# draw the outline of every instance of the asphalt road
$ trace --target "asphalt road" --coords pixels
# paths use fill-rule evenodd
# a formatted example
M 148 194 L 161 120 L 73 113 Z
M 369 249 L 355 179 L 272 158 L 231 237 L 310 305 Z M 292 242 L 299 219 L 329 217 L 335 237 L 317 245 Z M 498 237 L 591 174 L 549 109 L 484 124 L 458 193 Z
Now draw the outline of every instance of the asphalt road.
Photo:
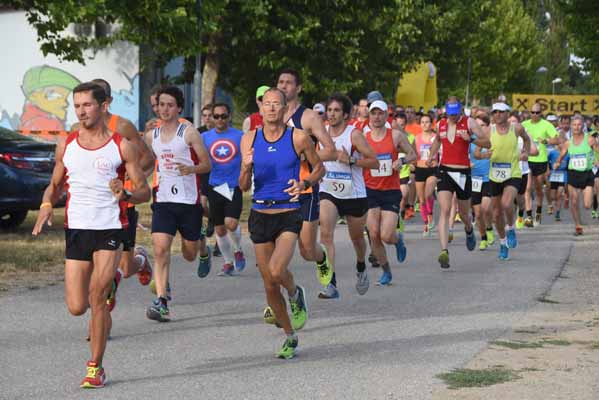
M 0 399 L 145 399 L 428 399 L 436 379 L 435 375 L 463 365 L 490 341 L 500 336 L 548 289 L 568 256 L 573 238 L 568 212 L 564 211 L 564 221 L 557 225 L 546 215 L 541 227 L 518 231 L 519 247 L 511 252 L 511 261 L 499 263 L 497 259 L 498 244 L 483 252 L 466 250 L 462 225 L 456 225 L 456 238 L 450 246 L 451 270 L 441 271 L 436 260 L 439 248 L 436 234 L 426 240 L 420 237 L 420 220 L 406 225 L 408 257 L 400 266 L 392 255 L 393 286 L 381 288 L 373 285 L 381 271 L 368 267 L 372 287 L 363 297 L 355 291 L 355 257 L 344 225 L 337 228 L 337 270 L 341 296 L 338 300 L 317 300 L 318 286 L 313 265 L 303 261 L 296 252 L 291 268 L 298 282 L 306 288 L 309 306 L 309 321 L 299 333 L 300 349 L 298 357 L 288 361 L 274 358 L 284 339 L 282 331 L 261 321 L 265 298 L 249 241 L 243 240 L 249 267 L 238 277 L 216 277 L 222 259 L 216 258 L 210 275 L 203 280 L 196 277 L 196 266 L 176 258 L 172 278 L 174 301 L 169 304 L 173 315 L 173 322 L 161 324 L 146 319 L 145 310 L 153 296 L 133 278 L 123 282 L 119 289 L 118 304 L 113 314 L 114 326 L 104 362 L 109 383 L 104 389 L 84 391 L 77 386 L 85 373 L 85 362 L 90 356 L 85 340 L 88 317 L 74 318 L 67 313 L 62 285 L 31 291 L 3 294 L 0 298 L 0 308 L 3 312 L 0 333 Z

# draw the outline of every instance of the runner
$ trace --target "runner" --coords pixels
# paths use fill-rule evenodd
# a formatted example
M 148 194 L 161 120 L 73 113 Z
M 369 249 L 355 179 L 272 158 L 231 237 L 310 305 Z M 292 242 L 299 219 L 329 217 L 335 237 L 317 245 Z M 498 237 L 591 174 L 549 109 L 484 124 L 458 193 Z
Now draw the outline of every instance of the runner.
M 327 116 L 329 123 L 329 133 L 336 146 L 338 156 L 337 161 L 328 161 L 324 163 L 327 172 L 320 187 L 320 227 L 321 231 L 320 238 L 322 244 L 326 247 L 328 256 L 334 272 L 336 252 L 334 242 L 334 237 L 336 222 L 339 216 L 346 218 L 349 235 L 355 249 L 357 276 L 356 289 L 360 295 L 364 295 L 370 286 L 365 264 L 366 244 L 363 233 L 368 209 L 368 203 L 362 168 L 378 168 L 379 164 L 373 149 L 367 143 L 361 130 L 347 123 L 349 112 L 351 108 L 351 101 L 347 96 L 337 93 L 331 96 L 327 102 Z M 332 280 L 319 295 L 319 298 L 339 298 L 337 287 L 335 271 Z
M 588 210 L 592 205 L 594 179 L 594 175 L 592 171 L 594 151 L 599 151 L 599 145 L 596 138 L 591 135 L 583 132 L 583 127 L 584 119 L 578 115 L 574 115 L 571 119 L 571 126 L 572 138 L 564 143 L 561 147 L 560 155 L 554 164 L 554 169 L 558 169 L 561 162 L 567 154 L 569 158 L 567 174 L 567 183 L 569 188 L 570 204 L 570 210 L 576 225 L 574 236 L 582 235 L 583 231 L 580 214 L 579 203 L 579 198 L 582 192 L 584 208 Z
M 441 268 L 449 268 L 448 235 L 449 217 L 453 194 L 456 194 L 458 205 L 458 211 L 465 228 L 467 249 L 471 251 L 476 247 L 476 241 L 470 216 L 471 176 L 469 153 L 469 147 L 470 141 L 482 147 L 490 146 L 487 133 L 483 131 L 473 118 L 462 116 L 462 104 L 454 97 L 450 97 L 445 106 L 447 117 L 440 120 L 437 124 L 437 133 L 440 139 L 433 142 L 427 166 L 431 167 L 442 145 L 443 149 L 437 174 L 437 197 L 440 208 L 440 214 L 438 222 L 438 229 L 441 248 L 441 252 L 438 258 Z
M 324 168 L 316 152 L 312 140 L 300 129 L 285 126 L 285 115 L 287 111 L 286 93 L 271 87 L 263 96 L 262 113 L 264 120 L 264 128 L 244 134 L 241 142 L 242 166 L 238 186 L 244 191 L 248 191 L 252 184 L 252 171 L 254 185 L 253 204 L 248 223 L 251 239 L 254 244 L 256 259 L 264 284 L 268 304 L 279 324 L 283 329 L 287 337 L 277 357 L 288 359 L 294 358 L 298 344 L 298 338 L 295 332 L 303 327 L 307 318 L 307 307 L 304 289 L 295 283 L 293 275 L 288 269 L 302 225 L 301 204 L 298 200 L 301 190 L 310 187 L 324 176 Z M 302 156 L 311 164 L 312 170 L 306 179 L 300 181 L 295 180 L 299 176 L 300 160 Z M 281 287 L 285 288 L 288 294 L 291 310 L 291 321 L 288 315 L 285 300 L 281 293 Z
M 353 125 L 357 129 L 363 130 L 368 123 L 368 119 L 369 115 L 368 110 L 368 100 L 365 98 L 360 99 L 358 103 L 357 116 L 356 118 L 349 121 L 347 125 Z
M 420 211 L 423 222 L 423 236 L 428 237 L 433 229 L 434 225 L 433 210 L 434 212 L 434 192 L 436 184 L 436 176 L 435 172 L 438 164 L 438 160 L 433 160 L 430 167 L 426 165 L 429 158 L 432 144 L 437 139 L 435 133 L 432 129 L 432 123 L 430 115 L 426 114 L 421 117 L 421 134 L 416 137 L 415 141 L 417 157 L 415 172 L 415 180 L 416 190 L 420 205 Z
M 103 120 L 108 108 L 106 92 L 101 86 L 88 81 L 73 88 L 73 99 L 75 111 L 80 124 L 80 130 L 70 133 L 66 140 L 57 144 L 54 170 L 49 186 L 45 189 L 37 220 L 31 234 L 40 235 L 45 224 L 52 225 L 53 206 L 63 194 L 63 186 L 67 191 L 67 202 L 65 210 L 65 236 L 66 240 L 65 273 L 65 301 L 70 314 L 77 316 L 82 315 L 91 307 L 91 358 L 87 363 L 87 374 L 80 384 L 81 388 L 101 388 L 105 385 L 106 375 L 102 365 L 111 319 L 106 300 L 113 284 L 118 262 L 118 250 L 123 241 L 128 223 L 125 212 L 126 202 L 139 203 L 150 200 L 150 192 L 139 164 L 136 146 L 127 140 L 123 140 L 119 133 L 109 131 Z M 132 181 L 134 190 L 130 192 L 122 187 L 125 171 Z
M 540 224 L 542 220 L 543 186 L 548 168 L 548 163 L 546 145 L 551 144 L 555 145 L 559 143 L 558 133 L 553 125 L 542 118 L 542 111 L 540 103 L 535 103 L 531 109 L 531 119 L 521 123 L 524 128 L 532 138 L 539 151 L 539 156 L 529 156 L 528 161 L 531 172 L 529 179 L 527 190 L 527 216 L 524 222 L 526 227 L 533 227 L 532 212 L 532 191 L 534 186 L 535 192 L 536 209 L 535 220 L 535 224 Z
M 263 126 L 263 119 L 260 113 L 261 106 L 262 102 L 262 98 L 266 90 L 268 90 L 270 86 L 259 86 L 256 92 L 256 104 L 258 108 L 258 111 L 248 116 L 244 121 L 242 127 L 243 133 L 247 133 L 248 131 L 255 130 Z
M 490 191 L 489 174 L 490 164 L 489 160 L 491 153 L 486 148 L 480 148 L 473 143 L 470 143 L 470 154 L 472 174 L 472 191 L 471 204 L 474 211 L 475 218 L 478 229 L 481 236 L 481 241 L 479 246 L 479 250 L 483 251 L 487 249 L 489 245 L 494 245 L 493 220 Z M 476 121 L 483 129 L 487 129 L 490 124 L 490 118 L 485 114 L 477 116 Z
M 302 83 L 298 72 L 292 69 L 285 69 L 280 72 L 277 84 L 277 88 L 285 93 L 287 105 L 284 117 L 287 125 L 304 131 L 310 136 L 316 147 L 319 142 L 321 147 L 318 151 L 319 159 L 323 161 L 334 161 L 337 157 L 335 146 L 325 129 L 321 118 L 317 113 L 301 105 L 298 97 L 302 89 Z M 318 183 L 314 181 L 314 185 L 303 190 L 299 200 L 304 223 L 300 232 L 299 247 L 301 256 L 307 261 L 312 261 L 316 263 L 316 270 L 319 281 L 322 286 L 326 286 L 331 282 L 333 270 L 326 253 L 326 248 L 322 245 L 317 245 L 317 237 L 319 214 L 319 206 Z M 301 164 L 299 179 L 301 181 L 311 174 L 310 165 L 304 160 Z
M 517 239 L 514 224 L 514 202 L 521 184 L 522 174 L 519 163 L 521 155 L 518 145 L 518 137 L 522 138 L 524 145 L 522 156 L 529 156 L 531 139 L 520 124 L 510 124 L 508 120 L 510 108 L 505 102 L 497 102 L 492 105 L 492 111 L 493 123 L 490 127 L 490 140 L 491 144 L 490 155 L 490 168 L 489 172 L 490 188 L 495 225 L 500 239 L 499 260 L 509 260 L 509 248 L 517 248 Z
M 200 184 L 198 174 L 210 172 L 210 161 L 201 136 L 192 125 L 179 122 L 179 117 L 184 105 L 183 92 L 175 86 L 165 86 L 157 93 L 161 126 L 147 133 L 145 137 L 146 142 L 152 149 L 158 162 L 158 184 L 154 189 L 154 201 L 152 207 L 152 237 L 155 266 L 155 285 L 157 297 L 146 311 L 147 318 L 161 322 L 170 321 L 170 314 L 167 302 L 170 295 L 169 273 L 171 258 L 171 245 L 178 230 L 181 236 L 181 251 L 184 259 L 190 262 L 195 260 L 199 251 L 200 257 L 197 276 L 205 277 L 210 269 L 210 254 L 204 246 L 203 250 L 200 246 L 203 210 L 200 201 Z
M 242 194 L 238 186 L 239 174 L 241 163 L 241 157 L 239 150 L 242 132 L 229 126 L 231 111 L 229 106 L 225 103 L 215 103 L 211 112 L 216 127 L 203 134 L 203 139 L 209 155 L 212 167 L 210 175 L 208 195 L 210 207 L 210 219 L 215 223 L 216 240 L 224 258 L 223 268 L 219 275 L 232 276 L 234 270 L 241 272 L 245 267 L 245 259 L 241 246 L 241 236 L 239 228 L 239 220 L 242 209 Z
M 561 221 L 561 211 L 565 194 L 565 187 L 567 184 L 567 173 L 569 161 L 568 155 L 566 154 L 556 170 L 554 167 L 561 153 L 561 146 L 558 145 L 548 153 L 548 161 L 550 170 L 549 181 L 551 194 L 551 198 L 554 204 L 555 215 L 554 218 L 557 222 Z
M 391 284 L 392 275 L 383 243 L 395 246 L 397 258 L 401 264 L 405 259 L 407 252 L 403 239 L 403 234 L 396 231 L 399 214 L 399 204 L 401 200 L 400 181 L 398 173 L 402 166 L 416 159 L 416 154 L 407 139 L 404 132 L 385 127 L 387 112 L 387 105 L 384 101 L 376 100 L 369 107 L 371 129 L 366 135 L 366 140 L 376 153 L 379 164 L 379 169 L 364 169 L 364 178 L 368 200 L 368 209 L 367 224 L 373 253 L 384 272 L 378 280 L 378 285 L 382 286 Z M 407 155 L 403 158 L 399 158 L 400 151 Z

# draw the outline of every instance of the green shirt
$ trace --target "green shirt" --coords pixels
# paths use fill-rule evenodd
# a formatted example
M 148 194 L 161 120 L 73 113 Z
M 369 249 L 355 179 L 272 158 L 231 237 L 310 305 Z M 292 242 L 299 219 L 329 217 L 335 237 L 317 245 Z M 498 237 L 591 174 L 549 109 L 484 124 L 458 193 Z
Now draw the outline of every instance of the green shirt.
M 533 123 L 531 119 L 523 122 L 522 125 L 529 134 L 537 146 L 539 153 L 537 156 L 528 156 L 528 162 L 547 162 L 548 160 L 546 145 L 541 143 L 541 141 L 558 137 L 558 133 L 554 126 L 549 122 L 541 118 L 537 123 Z
M 411 173 L 409 164 L 408 164 L 401 166 L 400 175 L 400 179 L 402 179 L 409 178 Z M 406 137 L 407 137 L 409 144 L 413 144 L 415 140 L 415 136 L 411 133 L 407 133 Z M 401 154 L 404 154 L 403 157 L 406 157 L 404 153 Z
M 574 137 L 571 137 L 568 149 L 569 161 L 568 169 L 581 172 L 590 171 L 592 168 L 594 153 L 593 149 L 588 143 L 588 139 L 589 137 L 587 133 L 585 133 L 581 142 L 577 146 L 574 142 Z

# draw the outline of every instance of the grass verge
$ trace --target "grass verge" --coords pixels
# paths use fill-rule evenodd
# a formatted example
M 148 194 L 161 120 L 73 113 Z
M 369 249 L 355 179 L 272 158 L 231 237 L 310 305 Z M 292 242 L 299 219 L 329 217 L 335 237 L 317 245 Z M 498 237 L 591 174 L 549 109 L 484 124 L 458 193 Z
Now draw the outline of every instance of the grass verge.
M 507 382 L 521 378 L 514 370 L 498 367 L 499 368 L 479 369 L 481 370 L 469 369 L 456 369 L 448 373 L 437 374 L 437 378 L 442 380 L 447 384 L 449 389 L 454 389 L 470 387 L 484 387 Z

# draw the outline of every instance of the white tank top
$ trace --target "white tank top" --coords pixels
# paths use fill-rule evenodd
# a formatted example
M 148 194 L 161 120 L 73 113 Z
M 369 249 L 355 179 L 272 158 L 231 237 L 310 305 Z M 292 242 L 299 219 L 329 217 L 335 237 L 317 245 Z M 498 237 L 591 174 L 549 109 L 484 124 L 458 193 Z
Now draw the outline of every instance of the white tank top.
M 530 170 L 529 166 L 528 161 L 519 161 L 521 171 L 522 175 L 524 175 L 528 174 Z M 519 151 L 522 151 L 524 145 L 523 144 L 523 140 L 519 135 L 518 137 L 518 147 Z M 531 139 L 530 138 L 532 144 L 532 137 Z
M 185 142 L 184 133 L 187 125 L 183 124 L 179 124 L 175 134 L 168 143 L 163 143 L 161 136 L 162 127 L 154 129 L 153 134 L 152 149 L 158 162 L 158 182 L 155 193 L 154 201 L 160 203 L 164 202 L 186 204 L 199 204 L 200 194 L 199 175 L 193 174 L 182 176 L 177 168 L 177 164 L 183 164 L 189 166 L 196 165 L 198 162 L 197 157 L 192 147 Z
M 126 203 L 120 204 L 113 194 L 109 187 L 109 182 L 113 179 L 118 178 L 124 181 L 125 169 L 119 146 L 123 137 L 116 133 L 101 147 L 94 149 L 89 149 L 80 145 L 78 140 L 79 132 L 77 131 L 70 134 L 66 140 L 63 162 L 65 167 L 67 198 L 65 210 L 65 227 L 71 229 L 101 230 L 114 229 L 121 229 L 128 226 L 126 215 Z
M 320 192 L 325 192 L 336 198 L 343 199 L 366 198 L 366 192 L 362 168 L 355 165 L 351 166 L 335 161 L 326 161 L 324 164 L 326 171 L 325 177 L 320 185 Z M 353 149 L 351 134 L 354 129 L 357 129 L 352 125 L 348 125 L 340 136 L 332 138 L 337 150 L 345 149 L 347 153 L 357 159 L 361 159 L 361 154 Z

